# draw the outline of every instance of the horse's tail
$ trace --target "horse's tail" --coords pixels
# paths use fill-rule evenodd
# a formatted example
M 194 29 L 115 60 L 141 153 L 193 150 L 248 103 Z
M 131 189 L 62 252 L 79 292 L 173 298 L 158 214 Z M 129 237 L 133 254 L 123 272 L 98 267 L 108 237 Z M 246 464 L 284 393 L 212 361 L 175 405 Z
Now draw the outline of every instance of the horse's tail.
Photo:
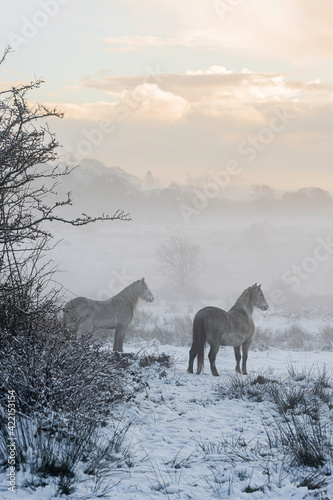
M 204 351 L 206 342 L 205 327 L 204 329 L 203 319 L 201 315 L 197 314 L 194 319 L 193 326 L 193 344 L 197 357 L 197 374 L 200 374 L 203 368 L 204 364 Z

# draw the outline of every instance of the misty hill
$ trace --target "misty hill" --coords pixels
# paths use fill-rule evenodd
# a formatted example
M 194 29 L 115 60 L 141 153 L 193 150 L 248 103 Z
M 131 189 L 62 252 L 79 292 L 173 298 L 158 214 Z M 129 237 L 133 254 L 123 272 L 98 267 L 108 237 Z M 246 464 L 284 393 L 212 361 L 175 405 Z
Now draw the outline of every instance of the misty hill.
M 316 187 L 309 187 L 290 192 L 282 192 L 265 185 L 252 185 L 243 179 L 235 178 L 226 186 L 209 176 L 203 176 L 195 179 L 190 177 L 186 185 L 172 183 L 166 187 L 161 187 L 149 171 L 143 179 L 128 173 L 117 166 L 108 167 L 97 160 L 83 160 L 80 166 L 67 176 L 57 190 L 59 195 L 65 196 L 67 192 L 72 192 L 73 202 L 72 213 L 76 215 L 85 212 L 95 215 L 102 212 L 112 214 L 118 208 L 131 213 L 133 218 L 144 223 L 164 222 L 169 224 L 176 223 L 208 220 L 212 217 L 224 220 L 250 217 L 253 222 L 254 215 L 259 222 L 282 217 L 287 220 L 298 218 L 308 221 L 313 219 L 327 221 L 330 217 L 333 207 L 333 198 L 329 192 Z
M 74 178 L 78 179 L 79 177 L 83 180 L 91 180 L 98 179 L 103 182 L 106 181 L 110 184 L 116 184 L 120 187 L 133 185 L 134 186 L 140 187 L 142 181 L 137 177 L 124 171 L 124 170 L 117 166 L 108 167 L 98 160 L 86 159 L 81 162 L 79 167 L 75 170 L 74 174 Z

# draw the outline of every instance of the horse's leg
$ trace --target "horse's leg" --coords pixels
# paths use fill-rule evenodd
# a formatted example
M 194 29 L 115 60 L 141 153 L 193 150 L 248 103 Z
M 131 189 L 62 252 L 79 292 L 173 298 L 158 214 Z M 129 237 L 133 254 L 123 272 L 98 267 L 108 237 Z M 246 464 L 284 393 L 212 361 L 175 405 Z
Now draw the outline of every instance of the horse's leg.
M 197 354 L 196 349 L 193 343 L 191 348 L 189 352 L 189 357 L 188 372 L 192 374 L 193 374 L 193 367 L 194 361 L 196 357 Z
M 247 374 L 246 363 L 247 365 L 248 352 L 250 347 L 252 343 L 252 337 L 248 339 L 242 344 L 243 361 L 242 364 L 242 372 L 245 376 Z
M 122 352 L 123 350 L 123 343 L 125 334 L 127 330 L 128 325 L 123 326 L 122 324 L 122 326 L 118 326 L 115 330 L 115 336 L 113 350 L 114 351 Z
M 210 363 L 211 371 L 214 376 L 219 376 L 219 374 L 217 370 L 215 362 L 217 354 L 219 350 L 219 346 L 220 347 L 218 343 L 213 343 L 211 346 L 208 356 Z
M 115 330 L 114 338 L 113 351 L 121 351 L 120 347 L 119 336 L 119 330 L 117 327 Z
M 119 349 L 118 344 L 119 346 L 118 337 L 117 330 L 115 330 L 114 339 L 113 347 L 113 351 L 118 351 Z
M 238 347 L 234 347 L 234 350 L 236 362 L 236 372 L 241 373 L 240 366 L 241 357 L 240 346 L 236 346 Z

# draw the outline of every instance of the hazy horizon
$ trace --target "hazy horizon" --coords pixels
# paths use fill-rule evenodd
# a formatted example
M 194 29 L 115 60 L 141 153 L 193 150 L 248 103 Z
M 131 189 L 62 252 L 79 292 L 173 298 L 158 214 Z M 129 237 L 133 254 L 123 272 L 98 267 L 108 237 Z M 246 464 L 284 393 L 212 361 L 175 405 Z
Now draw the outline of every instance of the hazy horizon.
M 192 305 L 200 301 L 229 305 L 232 296 L 235 300 L 243 289 L 256 282 L 261 283 L 272 311 L 311 303 L 309 298 L 313 296 L 312 307 L 316 308 L 330 300 L 333 295 L 333 239 L 331 227 L 331 215 L 333 208 L 333 197 L 326 190 L 311 188 L 292 191 L 277 191 L 265 185 L 225 186 L 220 188 L 216 179 L 203 177 L 185 185 L 172 184 L 162 188 L 150 177 L 143 179 L 134 177 L 118 167 L 108 168 L 95 161 L 85 161 L 81 168 L 75 169 L 58 188 L 58 197 L 65 198 L 68 191 L 72 192 L 73 206 L 66 209 L 66 217 L 76 217 L 84 212 L 95 216 L 103 212 L 112 215 L 118 208 L 132 215 L 131 222 L 111 222 L 78 229 L 58 224 L 50 227 L 59 241 L 51 255 L 62 271 L 57 279 L 68 289 L 68 296 L 81 295 L 99 299 L 108 298 L 144 275 L 158 302 L 165 298 L 187 302 Z M 180 289 L 165 276 L 164 264 L 158 259 L 158 248 L 174 237 L 181 237 L 199 250 L 202 267 L 192 285 L 193 291 Z

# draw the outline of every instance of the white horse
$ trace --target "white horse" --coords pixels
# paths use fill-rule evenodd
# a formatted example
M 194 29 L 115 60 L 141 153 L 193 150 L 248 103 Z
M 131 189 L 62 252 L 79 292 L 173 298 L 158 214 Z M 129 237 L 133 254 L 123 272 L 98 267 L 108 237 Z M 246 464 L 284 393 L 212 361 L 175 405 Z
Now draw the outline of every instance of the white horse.
M 87 298 L 81 297 L 76 298 L 68 302 L 64 307 L 63 314 L 65 326 L 70 330 L 76 331 L 79 333 L 95 332 L 99 330 L 110 329 L 115 329 L 115 335 L 113 349 L 115 351 L 123 351 L 123 343 L 125 334 L 133 318 L 135 308 L 140 297 L 147 302 L 154 302 L 154 297 L 146 283 L 144 277 L 143 279 L 134 282 L 119 293 L 113 297 L 104 301 L 92 300 Z

